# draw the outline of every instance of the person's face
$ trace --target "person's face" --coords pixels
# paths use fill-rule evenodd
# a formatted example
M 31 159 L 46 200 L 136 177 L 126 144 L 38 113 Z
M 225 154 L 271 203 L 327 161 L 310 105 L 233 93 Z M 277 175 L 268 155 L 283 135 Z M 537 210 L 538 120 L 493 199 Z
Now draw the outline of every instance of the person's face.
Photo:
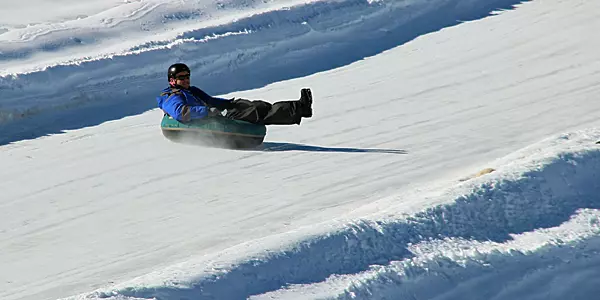
M 184 72 L 177 73 L 174 78 L 171 79 L 171 83 L 175 85 L 178 85 L 186 89 L 189 89 L 190 85 L 190 73 L 186 71 L 182 71 Z

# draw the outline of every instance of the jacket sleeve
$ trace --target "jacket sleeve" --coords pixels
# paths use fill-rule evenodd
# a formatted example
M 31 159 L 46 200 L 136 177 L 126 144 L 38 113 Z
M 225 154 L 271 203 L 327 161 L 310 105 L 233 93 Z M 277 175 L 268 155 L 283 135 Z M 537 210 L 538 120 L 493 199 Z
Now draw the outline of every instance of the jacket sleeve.
M 208 109 L 206 106 L 198 105 L 186 105 L 182 98 L 183 96 L 179 94 L 174 94 L 167 98 L 161 103 L 159 105 L 163 111 L 177 120 L 181 122 L 188 122 L 194 119 L 205 118 L 208 114 Z
M 229 109 L 233 108 L 232 99 L 227 99 L 211 96 L 202 90 L 194 86 L 190 88 L 190 90 L 194 95 L 203 101 L 210 106 L 213 106 L 217 108 L 222 110 L 225 109 Z

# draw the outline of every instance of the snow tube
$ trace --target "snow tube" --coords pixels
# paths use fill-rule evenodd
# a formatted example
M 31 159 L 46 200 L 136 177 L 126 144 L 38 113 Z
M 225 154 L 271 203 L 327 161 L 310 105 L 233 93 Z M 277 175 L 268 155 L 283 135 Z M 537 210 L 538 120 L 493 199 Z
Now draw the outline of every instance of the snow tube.
M 249 148 L 258 146 L 263 143 L 266 132 L 266 126 L 251 123 L 243 121 L 230 119 L 223 117 L 209 117 L 193 120 L 190 122 L 182 123 L 167 115 L 162 118 L 161 127 L 163 135 L 168 139 L 175 142 L 184 142 L 209 146 L 232 148 Z

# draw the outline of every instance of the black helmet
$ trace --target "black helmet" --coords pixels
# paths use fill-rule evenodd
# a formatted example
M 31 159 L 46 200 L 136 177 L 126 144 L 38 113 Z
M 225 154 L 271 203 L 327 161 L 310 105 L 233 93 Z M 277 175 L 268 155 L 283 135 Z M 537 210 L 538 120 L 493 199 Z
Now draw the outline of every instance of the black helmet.
M 168 79 L 174 78 L 176 74 L 181 73 L 179 72 L 187 71 L 191 73 L 191 72 L 188 66 L 182 63 L 176 63 L 172 65 L 171 65 L 168 70 Z

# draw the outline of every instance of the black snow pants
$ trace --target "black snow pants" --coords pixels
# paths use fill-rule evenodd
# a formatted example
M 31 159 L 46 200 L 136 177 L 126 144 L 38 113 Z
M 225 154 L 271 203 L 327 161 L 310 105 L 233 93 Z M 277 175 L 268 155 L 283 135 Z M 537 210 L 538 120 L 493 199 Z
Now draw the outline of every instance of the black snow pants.
M 260 100 L 235 99 L 233 102 L 233 108 L 227 109 L 226 117 L 232 119 L 240 120 L 256 124 L 269 125 L 285 125 L 300 124 L 302 118 L 303 112 L 302 102 L 298 100 L 284 101 L 275 102 L 273 104 Z

